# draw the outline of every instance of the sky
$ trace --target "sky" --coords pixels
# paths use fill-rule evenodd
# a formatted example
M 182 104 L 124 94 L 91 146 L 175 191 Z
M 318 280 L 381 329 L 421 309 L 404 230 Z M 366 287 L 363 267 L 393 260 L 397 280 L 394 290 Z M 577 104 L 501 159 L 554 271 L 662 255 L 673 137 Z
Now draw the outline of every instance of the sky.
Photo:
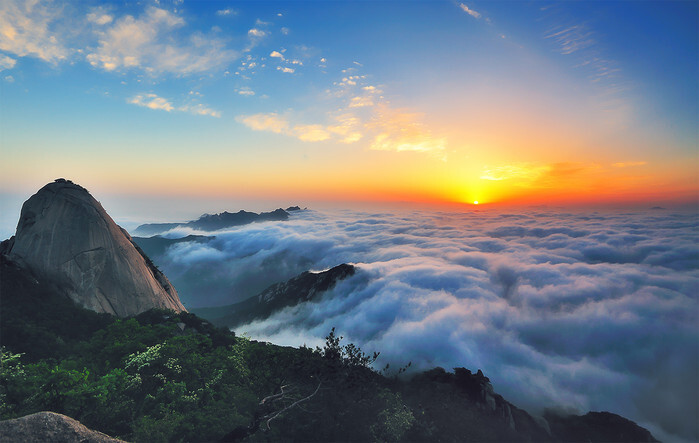
M 405 202 L 417 204 L 582 204 L 695 205 L 699 198 L 697 24 L 699 9 L 696 1 L 553 2 L 543 1 L 450 1 L 274 2 L 198 1 L 76 2 L 3 0 L 0 4 L 0 146 L 5 167 L 0 180 L 0 194 L 8 213 L 49 180 L 65 176 L 115 204 L 134 202 L 148 208 L 155 201 L 194 202 L 212 198 L 242 205 L 246 201 L 317 205 L 321 202 Z

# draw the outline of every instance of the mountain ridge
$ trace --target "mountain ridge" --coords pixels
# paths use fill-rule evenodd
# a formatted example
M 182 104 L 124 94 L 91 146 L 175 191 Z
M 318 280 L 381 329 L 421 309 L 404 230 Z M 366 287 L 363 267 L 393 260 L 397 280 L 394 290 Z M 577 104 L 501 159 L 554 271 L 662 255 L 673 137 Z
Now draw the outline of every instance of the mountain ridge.
M 224 306 L 208 308 L 196 308 L 191 311 L 218 326 L 234 327 L 251 321 L 264 319 L 284 308 L 313 300 L 335 286 L 337 282 L 355 274 L 357 268 L 349 264 L 341 264 L 322 272 L 314 272 L 306 271 L 286 281 L 271 285 L 261 292 L 240 302 Z
M 252 223 L 268 221 L 284 221 L 289 219 L 289 213 L 283 209 L 280 208 L 273 211 L 257 213 L 241 210 L 235 213 L 226 211 L 215 214 L 203 214 L 198 219 L 180 223 L 151 223 L 139 225 L 132 233 L 137 236 L 150 236 L 160 234 L 171 229 L 182 227 L 189 227 L 195 229 L 207 231 L 213 231 L 236 226 L 240 226 Z M 293 211 L 298 210 L 291 206 L 288 210 Z

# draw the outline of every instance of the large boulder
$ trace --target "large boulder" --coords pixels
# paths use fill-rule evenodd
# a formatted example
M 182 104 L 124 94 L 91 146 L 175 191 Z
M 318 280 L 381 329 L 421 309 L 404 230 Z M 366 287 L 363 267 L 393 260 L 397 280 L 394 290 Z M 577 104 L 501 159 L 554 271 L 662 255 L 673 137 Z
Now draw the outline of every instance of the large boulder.
M 180 311 L 185 310 L 175 289 L 164 275 L 132 241 L 128 233 L 117 225 L 87 190 L 67 180 L 60 179 L 45 186 L 24 203 L 15 235 L 0 248 L 9 258 L 34 273 L 55 283 L 76 303 L 88 309 L 124 317 L 142 312 L 152 308 L 164 308 Z
M 107 435 L 90 429 L 70 417 L 52 412 L 40 412 L 19 418 L 0 421 L 0 441 L 5 442 L 48 443 L 56 442 L 67 443 L 119 443 L 123 441 L 111 437 Z

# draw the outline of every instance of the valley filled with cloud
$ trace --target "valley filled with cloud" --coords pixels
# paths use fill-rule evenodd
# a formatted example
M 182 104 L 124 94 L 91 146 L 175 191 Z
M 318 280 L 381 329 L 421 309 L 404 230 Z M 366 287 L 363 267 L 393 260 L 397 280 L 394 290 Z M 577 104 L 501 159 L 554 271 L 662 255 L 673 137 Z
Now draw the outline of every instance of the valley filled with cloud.
M 298 211 L 286 222 L 258 223 L 212 233 L 179 228 L 165 234 L 173 239 L 191 234 L 207 234 L 214 238 L 173 244 L 156 261 L 175 284 L 186 307 L 216 306 L 240 301 L 306 270 L 320 271 L 345 262 L 358 266 L 358 272 L 323 295 L 322 299 L 288 308 L 267 319 L 237 328 L 236 332 L 282 345 L 320 345 L 332 327 L 365 350 L 382 352 L 377 365 L 396 369 L 410 362 L 413 371 L 437 366 L 482 369 L 490 378 L 496 390 L 514 403 L 535 413 L 546 407 L 572 408 L 577 411 L 608 410 L 633 419 L 662 439 L 695 439 L 697 435 L 697 368 L 699 364 L 699 254 L 696 248 L 699 224 L 695 213 L 657 209 L 640 212 L 561 212 L 544 208 L 519 211 L 488 210 L 458 213 L 412 211 L 391 213 Z

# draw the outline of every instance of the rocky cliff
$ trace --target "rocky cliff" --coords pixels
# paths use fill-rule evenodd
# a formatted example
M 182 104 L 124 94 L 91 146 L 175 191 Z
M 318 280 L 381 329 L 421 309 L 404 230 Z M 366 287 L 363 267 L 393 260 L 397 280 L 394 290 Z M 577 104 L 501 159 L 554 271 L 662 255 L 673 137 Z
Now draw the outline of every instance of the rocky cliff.
M 32 273 L 52 282 L 77 304 L 97 312 L 104 312 L 123 317 L 139 313 L 152 308 L 164 308 L 180 311 L 185 310 L 173 286 L 132 241 L 128 233 L 117 225 L 87 190 L 67 180 L 60 179 L 45 186 L 24 203 L 15 235 L 0 246 L 0 253 Z

